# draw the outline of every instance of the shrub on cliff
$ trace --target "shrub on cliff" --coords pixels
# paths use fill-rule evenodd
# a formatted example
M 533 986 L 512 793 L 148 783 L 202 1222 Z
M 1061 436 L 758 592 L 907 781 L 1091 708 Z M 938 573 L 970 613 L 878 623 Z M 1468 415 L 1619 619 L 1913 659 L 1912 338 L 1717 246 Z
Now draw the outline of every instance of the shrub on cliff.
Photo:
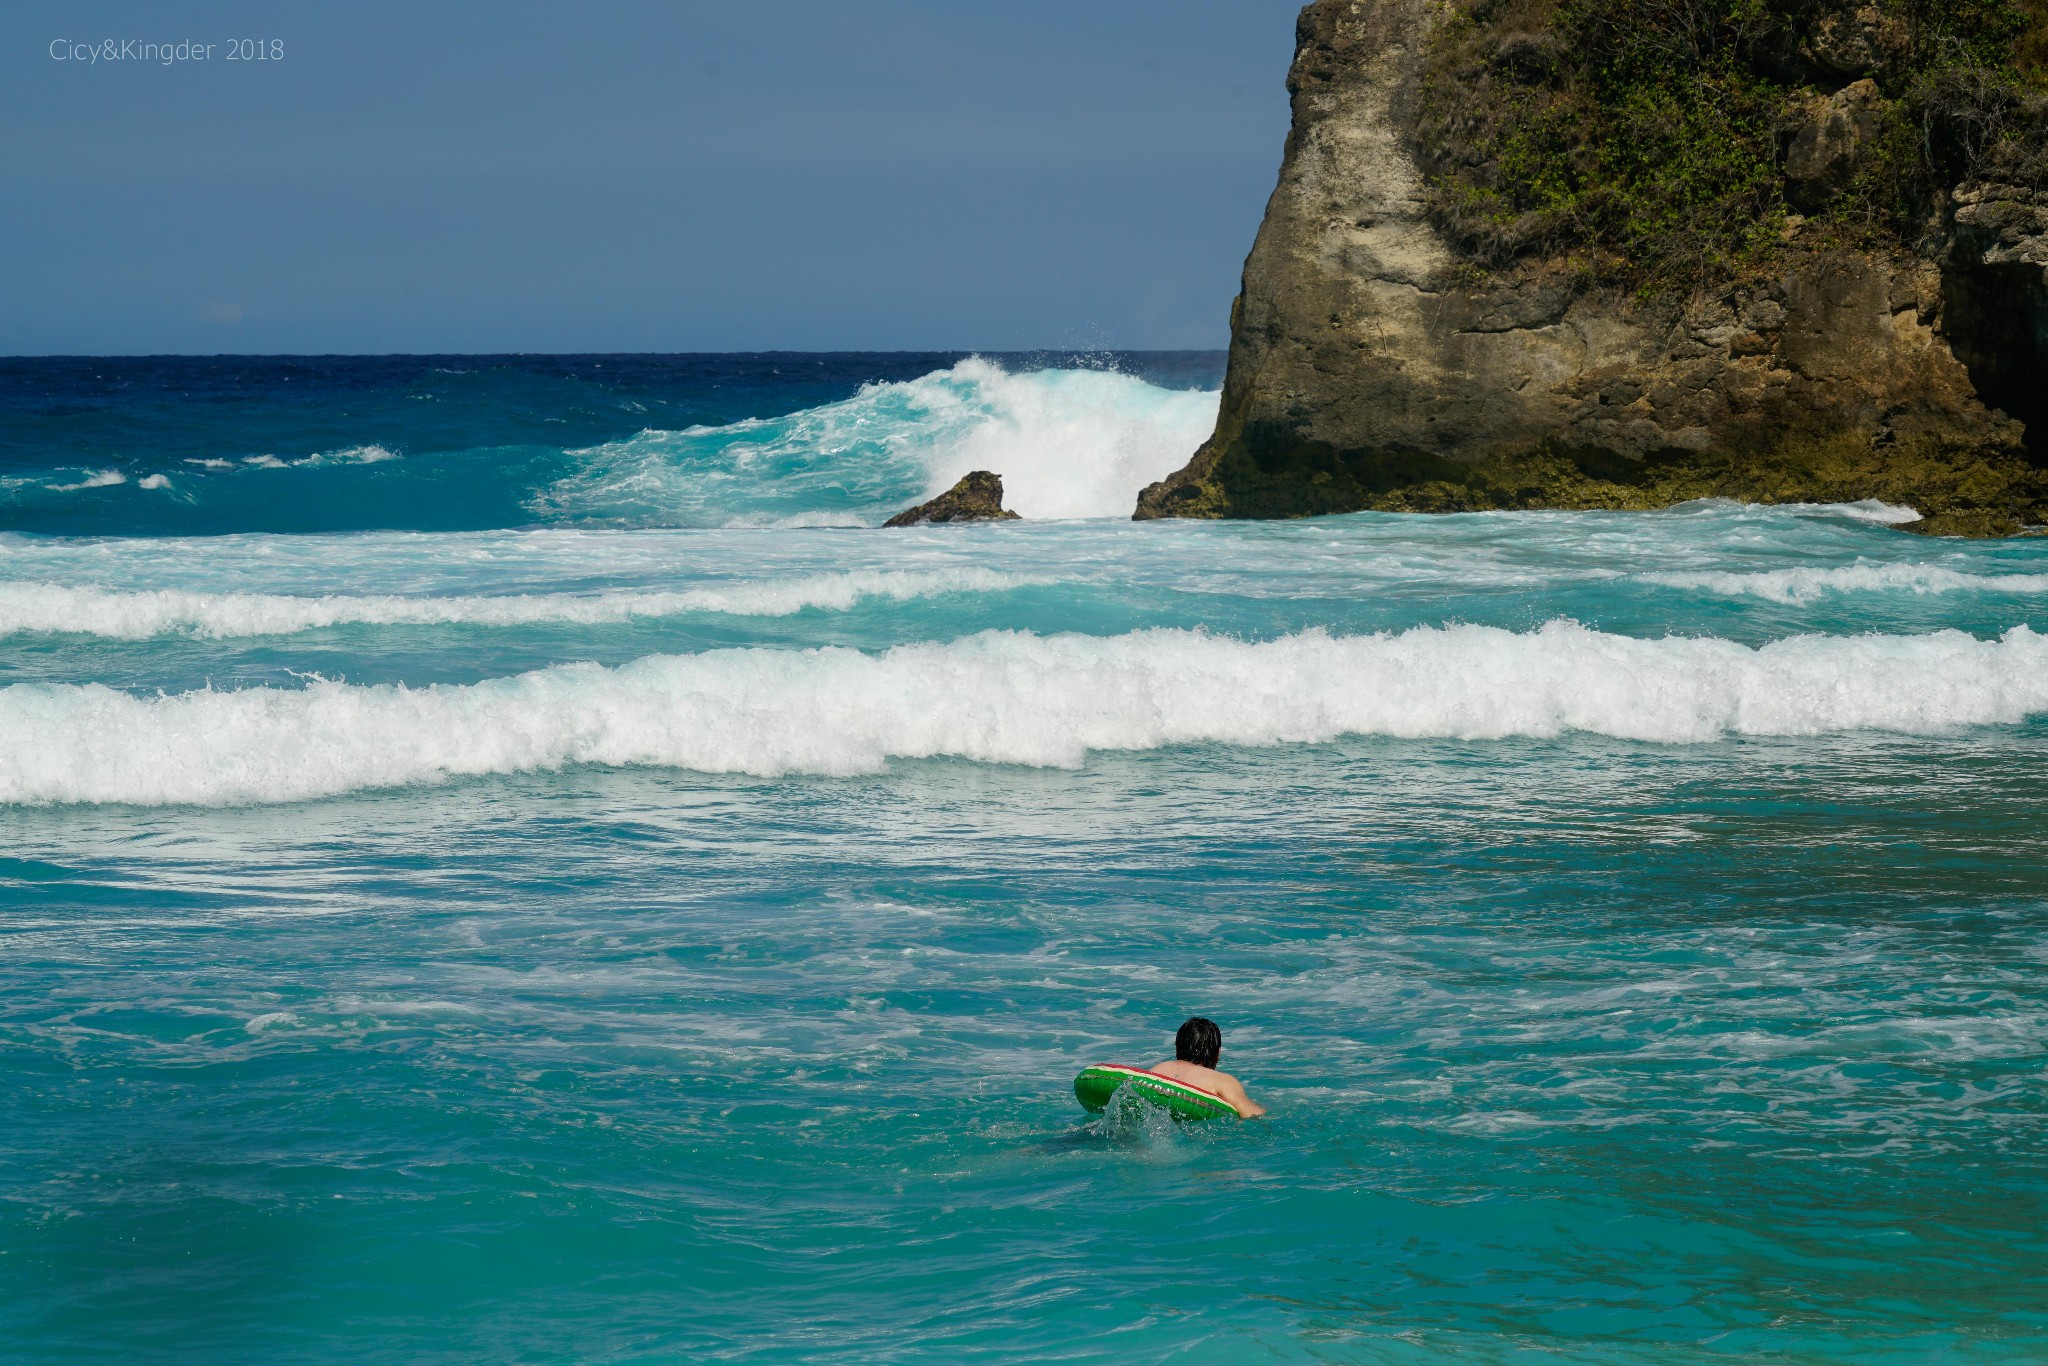
M 1434 38 L 1420 94 L 1422 157 L 1431 182 L 1433 216 L 1481 270 L 1535 259 L 1645 291 L 1705 288 L 1769 266 L 1804 211 L 1803 242 L 1823 246 L 1912 245 L 1938 214 L 1944 192 L 1966 179 L 2048 184 L 2047 0 L 1772 0 L 1452 0 Z

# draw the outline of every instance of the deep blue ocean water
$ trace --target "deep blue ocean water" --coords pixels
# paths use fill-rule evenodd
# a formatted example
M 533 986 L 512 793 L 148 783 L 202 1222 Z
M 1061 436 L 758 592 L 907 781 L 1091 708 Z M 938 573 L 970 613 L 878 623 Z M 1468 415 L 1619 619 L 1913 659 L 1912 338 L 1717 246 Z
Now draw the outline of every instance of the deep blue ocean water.
M 1335 1362 L 2013 1361 L 2047 1359 L 2048 539 L 1953 542 L 1903 532 L 1899 508 L 1690 505 L 1655 514 L 1362 515 L 1278 524 L 1131 524 L 1135 489 L 1182 463 L 1214 419 L 1219 355 L 1105 357 L 818 356 L 0 361 L 0 1356 L 21 1360 L 344 1361 L 529 1360 Z M 1224 1025 L 1224 1061 L 1273 1112 L 1243 1126 L 1088 1122 L 1069 1087 L 1088 1061 L 1156 1062 L 1192 1012 Z M 882 532 L 876 523 L 974 467 L 1002 473 L 1022 523 Z

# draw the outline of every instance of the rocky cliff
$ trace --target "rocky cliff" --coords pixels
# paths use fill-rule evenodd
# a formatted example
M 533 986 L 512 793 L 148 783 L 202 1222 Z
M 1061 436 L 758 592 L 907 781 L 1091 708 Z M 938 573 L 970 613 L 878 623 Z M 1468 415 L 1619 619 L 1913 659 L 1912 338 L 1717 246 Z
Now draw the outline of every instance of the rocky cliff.
M 1925 11 L 1793 3 L 1764 29 L 1726 17 L 1722 39 L 1691 51 L 1614 27 L 1631 7 L 1536 0 L 1319 0 L 1302 11 L 1289 86 L 1294 114 L 1279 179 L 1243 274 L 1217 431 L 1185 468 L 1142 492 L 1136 516 L 1281 517 L 1365 509 L 1646 508 L 1713 494 L 1758 501 L 1885 499 L 1919 508 L 1928 531 L 1995 535 L 2048 521 L 2048 481 L 2027 448 L 2028 423 L 2048 434 L 2048 192 L 1964 177 L 2000 171 L 2027 180 L 2038 104 L 2004 66 L 1996 155 L 1909 136 L 1955 80 L 1914 56 Z M 1989 70 L 2025 19 L 1970 51 Z

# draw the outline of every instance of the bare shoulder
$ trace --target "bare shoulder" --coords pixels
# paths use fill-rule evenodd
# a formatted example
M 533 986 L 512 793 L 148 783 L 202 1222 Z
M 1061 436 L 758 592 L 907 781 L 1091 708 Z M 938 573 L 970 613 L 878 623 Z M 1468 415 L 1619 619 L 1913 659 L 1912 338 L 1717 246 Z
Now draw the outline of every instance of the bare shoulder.
M 1156 1065 L 1151 1071 L 1208 1091 L 1221 1097 L 1246 1117 L 1264 1114 L 1264 1108 L 1251 1100 L 1242 1084 L 1233 1075 L 1180 1060 L 1172 1060 Z
M 1214 1090 L 1221 1079 L 1227 1080 L 1226 1074 L 1192 1063 L 1175 1059 L 1156 1064 L 1150 1070 L 1160 1075 L 1200 1088 Z
M 1245 1098 L 1246 1094 L 1243 1085 L 1234 1075 L 1212 1070 L 1209 1074 L 1212 1089 L 1229 1099 L 1236 1100 Z
M 1266 1114 L 1265 1108 L 1251 1099 L 1240 1081 L 1231 1074 L 1211 1071 L 1210 1075 L 1214 1078 L 1212 1089 L 1230 1103 L 1245 1118 L 1257 1117 Z

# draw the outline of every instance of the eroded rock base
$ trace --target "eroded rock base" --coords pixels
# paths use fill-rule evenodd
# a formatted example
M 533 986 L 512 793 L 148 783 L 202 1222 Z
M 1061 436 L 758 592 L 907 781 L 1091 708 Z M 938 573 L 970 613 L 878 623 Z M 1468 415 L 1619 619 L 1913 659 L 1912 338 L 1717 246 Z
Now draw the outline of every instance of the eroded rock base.
M 1752 453 L 1701 454 L 1676 450 L 1633 461 L 1597 447 L 1572 450 L 1555 445 L 1471 465 L 1418 451 L 1344 452 L 1311 444 L 1263 450 L 1264 460 L 1253 458 L 1254 444 L 1242 444 L 1226 452 L 1205 478 L 1173 486 L 1153 516 L 1279 518 L 1361 511 L 1447 513 L 1501 510 L 1654 510 L 1697 499 L 1718 497 L 1756 503 L 1841 503 L 1873 498 L 1919 511 L 1923 518 L 1906 529 L 1933 535 L 2004 536 L 2048 524 L 2048 475 L 2018 452 L 1929 445 L 1910 451 L 1875 447 L 1859 438 L 1835 435 Z

